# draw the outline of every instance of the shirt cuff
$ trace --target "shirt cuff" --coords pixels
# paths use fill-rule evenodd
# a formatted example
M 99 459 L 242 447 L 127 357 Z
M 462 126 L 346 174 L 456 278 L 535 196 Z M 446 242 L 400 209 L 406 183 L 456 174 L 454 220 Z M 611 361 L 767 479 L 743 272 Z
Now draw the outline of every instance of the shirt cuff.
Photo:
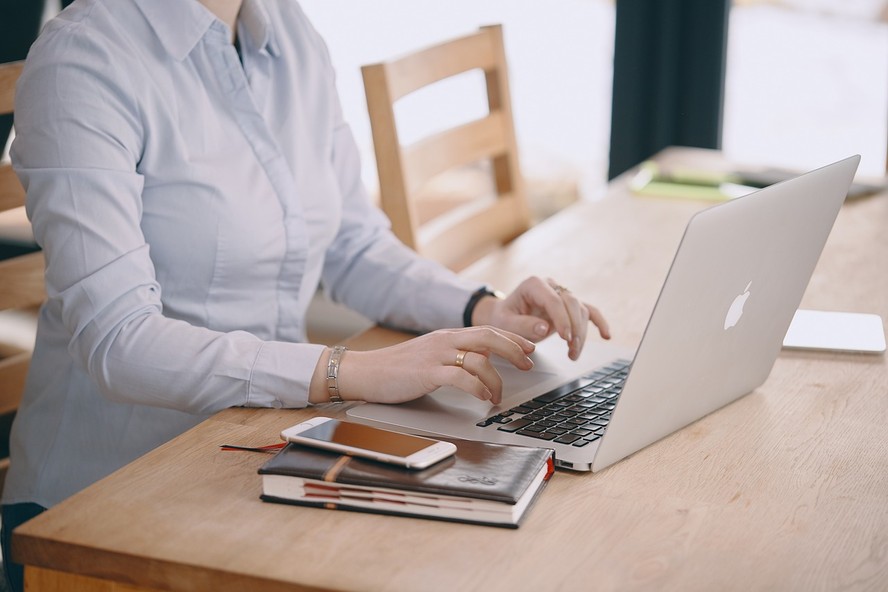
M 320 344 L 290 343 L 273 341 L 263 343 L 258 352 L 252 369 L 246 405 L 250 407 L 298 408 L 307 406 L 310 383 L 318 362 L 326 346 Z

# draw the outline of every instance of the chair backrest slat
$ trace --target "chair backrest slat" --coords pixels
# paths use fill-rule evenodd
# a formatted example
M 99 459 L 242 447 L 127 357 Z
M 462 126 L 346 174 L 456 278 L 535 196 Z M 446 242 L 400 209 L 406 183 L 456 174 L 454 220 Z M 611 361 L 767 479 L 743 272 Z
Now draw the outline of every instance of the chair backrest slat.
M 381 206 L 391 220 L 393 232 L 408 246 L 456 270 L 461 269 L 486 252 L 479 245 L 504 244 L 529 228 L 532 222 L 520 169 L 510 101 L 507 67 L 501 25 L 480 28 L 478 32 L 439 44 L 390 61 L 364 66 L 362 70 L 379 176 Z M 445 79 L 474 70 L 483 70 L 487 92 L 488 116 L 438 133 L 408 146 L 403 146 L 398 132 L 394 104 L 408 94 Z M 430 219 L 423 211 L 423 194 L 432 178 L 479 162 L 489 163 L 496 200 L 488 200 L 490 206 L 497 205 L 492 214 L 485 214 L 475 205 L 466 208 L 464 217 L 445 215 L 450 227 L 444 228 L 441 220 L 430 220 L 436 227 L 434 233 L 420 233 L 420 226 Z M 463 208 L 467 200 L 454 200 L 454 207 Z M 441 209 L 441 199 L 434 202 L 435 213 Z

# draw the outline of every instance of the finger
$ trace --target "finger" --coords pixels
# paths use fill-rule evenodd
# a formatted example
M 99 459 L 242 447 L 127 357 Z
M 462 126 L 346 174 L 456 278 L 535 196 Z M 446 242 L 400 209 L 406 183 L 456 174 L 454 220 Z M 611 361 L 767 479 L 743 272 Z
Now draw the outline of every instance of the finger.
M 531 353 L 535 350 L 536 346 L 531 340 L 515 332 L 497 327 L 486 327 L 501 334 L 507 338 L 518 344 L 521 349 L 527 353 Z
M 536 347 L 534 343 L 519 333 L 498 327 L 489 325 L 446 330 L 440 330 L 435 333 L 445 333 L 451 336 L 452 339 L 458 340 L 467 336 L 477 334 L 479 335 L 488 333 L 492 331 L 507 339 L 512 341 L 517 344 L 521 349 L 529 352 L 533 351 Z
M 462 330 L 452 333 L 453 347 L 458 350 L 465 350 L 485 355 L 496 354 L 521 369 L 530 369 L 534 364 L 527 355 L 535 348 L 534 344 L 519 335 L 490 327 L 474 327 L 469 329 Z
M 434 370 L 436 376 L 436 382 L 443 386 L 451 386 L 457 389 L 465 392 L 483 401 L 489 401 L 496 404 L 502 401 L 501 385 L 498 390 L 493 391 L 487 387 L 481 379 L 462 368 L 454 366 L 440 366 Z
M 609 325 L 600 310 L 593 306 L 586 303 L 586 307 L 589 313 L 589 318 L 594 325 L 598 328 L 600 336 L 604 339 L 610 339 L 611 335 Z
M 484 355 L 472 352 L 468 352 L 464 357 L 462 369 L 480 380 L 491 394 L 496 393 L 501 394 L 503 385 L 502 378 L 490 361 L 488 357 Z
M 569 349 L 568 354 L 570 358 L 575 360 L 579 357 L 586 339 L 588 327 L 589 313 L 584 304 L 580 302 L 577 298 L 568 292 L 562 292 L 561 296 L 565 303 L 566 308 L 570 317 L 572 326 L 572 338 L 568 345 Z
M 549 322 L 537 316 L 516 314 L 509 317 L 508 320 L 509 327 L 516 333 L 532 341 L 539 341 L 552 334 L 554 329 Z
M 550 277 L 544 285 L 544 296 L 542 306 L 545 312 L 551 320 L 555 330 L 566 342 L 571 343 L 574 337 L 572 328 L 572 324 L 570 316 L 562 294 L 570 294 L 567 290 L 555 282 Z

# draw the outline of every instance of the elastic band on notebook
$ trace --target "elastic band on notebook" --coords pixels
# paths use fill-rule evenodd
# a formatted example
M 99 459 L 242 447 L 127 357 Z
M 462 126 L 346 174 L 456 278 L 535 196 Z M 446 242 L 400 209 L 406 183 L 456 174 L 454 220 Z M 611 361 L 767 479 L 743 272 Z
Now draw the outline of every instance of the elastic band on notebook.
M 351 457 L 347 456 L 341 456 L 325 474 L 323 478 L 324 482 L 335 482 L 339 474 L 348 462 L 350 461 Z

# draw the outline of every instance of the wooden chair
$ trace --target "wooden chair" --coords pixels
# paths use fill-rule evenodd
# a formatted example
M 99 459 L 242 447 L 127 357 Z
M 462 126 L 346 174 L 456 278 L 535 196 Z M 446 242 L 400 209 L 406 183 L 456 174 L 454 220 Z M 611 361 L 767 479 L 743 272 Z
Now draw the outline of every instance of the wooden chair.
M 520 171 L 511 108 L 508 78 L 501 25 L 480 28 L 476 33 L 430 47 L 391 61 L 364 66 L 362 70 L 379 176 L 381 207 L 391 220 L 394 233 L 409 247 L 455 270 L 460 270 L 485 253 L 514 239 L 531 226 L 531 216 Z M 477 69 L 482 70 L 486 79 L 488 113 L 485 117 L 424 138 L 408 146 L 401 145 L 393 105 L 408 94 L 450 77 Z M 424 213 L 417 197 L 429 182 L 443 173 L 489 160 L 495 194 L 451 209 L 436 202 Z
M 6 315 L 12 311 L 27 311 L 30 315 L 45 298 L 44 274 L 44 261 L 42 253 L 26 246 L 13 245 L 2 250 L 4 257 L 0 262 L 0 315 Z M 8 440 L 11 421 L 20 401 L 27 369 L 31 356 L 32 343 L 27 347 L 21 347 L 21 340 L 11 334 L 10 325 L 4 317 L 0 325 L 0 489 L 5 479 L 8 463 Z M 0 167 L 0 214 L 19 213 L 24 209 L 25 193 L 9 162 L 1 162 Z M 21 72 L 23 62 L 0 64 L 0 114 L 13 113 L 15 84 Z

